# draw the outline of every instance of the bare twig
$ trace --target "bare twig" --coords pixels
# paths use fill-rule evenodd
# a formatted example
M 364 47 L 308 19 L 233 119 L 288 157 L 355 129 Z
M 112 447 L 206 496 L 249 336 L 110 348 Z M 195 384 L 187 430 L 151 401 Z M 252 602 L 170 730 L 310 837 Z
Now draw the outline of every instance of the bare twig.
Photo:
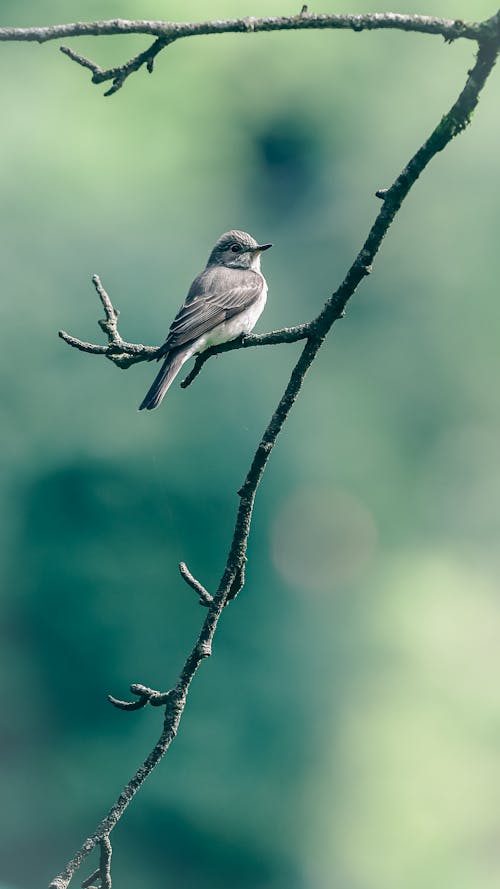
M 161 354 L 159 349 L 138 344 L 127 343 L 123 340 L 118 331 L 118 326 L 119 311 L 115 309 L 98 275 L 93 275 L 92 280 L 97 293 L 105 311 L 105 318 L 98 321 L 99 325 L 108 338 L 108 345 L 91 344 L 73 337 L 63 330 L 59 330 L 59 337 L 74 348 L 87 353 L 104 355 L 120 368 L 125 369 L 135 363 L 152 360 Z
M 393 29 L 476 40 L 489 36 L 486 22 L 467 22 L 457 19 L 446 19 L 434 16 L 390 13 L 373 13 L 361 15 L 347 14 L 319 14 L 309 13 L 307 22 L 300 21 L 300 15 L 306 14 L 303 8 L 298 16 L 247 17 L 246 18 L 183 23 L 157 20 L 135 20 L 117 19 L 101 21 L 72 23 L 42 27 L 18 28 L 5 27 L 0 29 L 0 41 L 18 41 L 42 43 L 63 38 L 87 36 L 105 36 L 129 34 L 142 34 L 165 39 L 226 33 L 261 32 L 303 29 L 351 29 L 355 26 L 368 30 Z
M 148 703 L 155 707 L 162 706 L 166 703 L 169 697 L 173 694 L 172 690 L 165 692 L 160 692 L 138 683 L 133 683 L 130 687 L 131 692 L 138 697 L 138 700 L 129 702 L 120 700 L 108 694 L 108 699 L 117 709 L 126 710 L 136 710 L 141 709 Z
M 159 52 L 172 42 L 173 38 L 162 37 L 157 39 L 148 49 L 140 53 L 121 66 L 104 70 L 87 58 L 65 46 L 60 47 L 61 51 L 78 64 L 92 71 L 92 82 L 97 84 L 112 80 L 112 86 L 103 94 L 110 97 L 121 88 L 128 76 L 138 70 L 145 64 L 149 73 L 153 73 L 154 61 Z
M 68 47 L 61 47 L 62 51 L 76 63 L 92 71 L 92 83 L 99 84 L 110 80 L 112 84 L 104 95 L 109 96 L 118 91 L 130 74 L 144 66 L 152 73 L 155 58 L 165 47 L 182 38 L 204 35 L 230 33 L 249 33 L 311 29 L 345 29 L 360 32 L 364 30 L 391 29 L 439 35 L 449 42 L 459 39 L 484 40 L 495 32 L 495 17 L 483 23 L 468 22 L 418 15 L 403 15 L 392 13 L 377 13 L 361 15 L 342 15 L 312 14 L 305 5 L 298 14 L 293 16 L 249 17 L 235 19 L 188 23 L 161 21 L 116 19 L 104 21 L 80 22 L 44 27 L 22 28 L 0 28 L 0 41 L 20 41 L 44 43 L 48 41 L 73 37 L 133 34 L 142 34 L 156 38 L 150 47 L 127 61 L 121 66 L 105 69 Z
M 70 48 L 65 46 L 61 46 L 60 51 L 78 64 L 90 70 L 95 77 L 103 73 L 103 69 L 92 61 Z
M 131 688 L 132 693 L 138 694 L 137 700 L 128 702 L 116 698 L 109 694 L 108 697 L 109 702 L 118 709 L 125 710 L 135 710 L 142 709 L 151 700 L 151 696 L 148 694 L 144 694 L 140 691 L 134 690 L 135 686 L 134 684 Z
M 105 319 L 100 321 L 99 324 L 104 332 L 107 333 L 109 342 L 115 345 L 122 346 L 122 339 L 118 332 L 117 325 L 119 315 L 119 311 L 114 308 L 108 295 L 102 284 L 98 275 L 93 275 L 92 280 L 103 306 L 105 313 Z
M 211 604 L 213 598 L 197 579 L 193 576 L 184 562 L 179 562 L 179 572 L 185 581 L 198 595 L 200 603 L 201 604 L 207 607 Z

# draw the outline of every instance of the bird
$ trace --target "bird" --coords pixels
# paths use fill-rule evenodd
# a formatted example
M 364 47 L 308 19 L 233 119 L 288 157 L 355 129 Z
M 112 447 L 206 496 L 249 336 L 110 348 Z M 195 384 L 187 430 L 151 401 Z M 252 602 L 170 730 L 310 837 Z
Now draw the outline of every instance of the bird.
M 249 234 L 243 231 L 231 230 L 220 236 L 212 250 L 205 268 L 194 280 L 183 304 L 172 322 L 166 339 L 156 360 L 164 360 L 159 372 L 139 407 L 139 410 L 153 410 L 160 405 L 166 393 L 185 362 L 194 355 L 199 354 L 212 346 L 227 342 L 248 333 L 253 329 L 265 306 L 267 295 L 267 283 L 260 269 L 260 258 L 262 253 L 272 247 L 271 243 L 260 244 Z

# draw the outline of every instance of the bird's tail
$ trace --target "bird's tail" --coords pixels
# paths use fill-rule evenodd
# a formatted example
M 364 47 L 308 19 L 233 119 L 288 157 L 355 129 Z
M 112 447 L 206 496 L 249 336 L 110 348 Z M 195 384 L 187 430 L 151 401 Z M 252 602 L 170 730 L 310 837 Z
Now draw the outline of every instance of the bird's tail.
M 185 351 L 179 351 L 168 354 L 158 374 L 139 407 L 139 410 L 152 410 L 158 407 L 163 399 L 166 393 L 188 356 Z

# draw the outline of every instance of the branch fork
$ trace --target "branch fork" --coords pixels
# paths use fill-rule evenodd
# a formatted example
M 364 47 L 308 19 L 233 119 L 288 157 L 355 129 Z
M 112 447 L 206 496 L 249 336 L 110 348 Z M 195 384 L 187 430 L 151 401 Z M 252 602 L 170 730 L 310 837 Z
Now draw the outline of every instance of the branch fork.
M 98 324 L 106 335 L 108 340 L 108 346 L 104 345 L 88 343 L 77 338 L 62 330 L 58 334 L 67 344 L 76 349 L 91 354 L 98 354 L 103 355 L 113 362 L 118 367 L 125 369 L 138 362 L 152 360 L 161 354 L 160 349 L 139 344 L 132 344 L 123 340 L 118 330 L 118 324 L 119 312 L 114 306 L 98 275 L 94 274 L 91 278 L 105 312 L 105 318 L 98 320 Z
M 125 701 L 118 699 L 111 695 L 108 695 L 108 699 L 111 704 L 118 709 L 128 711 L 132 711 L 141 709 L 149 703 L 151 706 L 156 707 L 164 706 L 176 691 L 172 689 L 166 692 L 160 692 L 138 683 L 133 683 L 130 687 L 130 692 L 138 698 L 134 701 Z
M 111 889 L 112 885 L 111 874 L 111 866 L 112 848 L 108 833 L 99 840 L 100 850 L 100 863 L 98 868 L 86 879 L 81 884 L 82 889 Z M 100 880 L 100 887 L 95 886 L 94 883 L 96 879 Z
M 396 29 L 405 31 L 441 35 L 448 42 L 464 39 L 480 42 L 498 34 L 498 14 L 485 22 L 466 22 L 421 15 L 404 15 L 392 13 L 375 13 L 360 15 L 317 14 L 309 12 L 307 5 L 303 5 L 299 13 L 291 16 L 249 17 L 234 19 L 199 22 L 179 22 L 117 19 L 92 22 L 81 22 L 45 27 L 23 28 L 0 28 L 0 41 L 26 41 L 42 43 L 53 40 L 84 36 L 140 34 L 155 38 L 149 47 L 119 66 L 104 69 L 88 58 L 65 45 L 60 47 L 61 51 L 75 63 L 91 72 L 93 84 L 99 84 L 111 81 L 111 85 L 104 94 L 109 97 L 119 91 L 130 75 L 145 67 L 148 72 L 152 73 L 157 55 L 176 40 L 202 35 L 230 33 L 251 33 L 290 30 L 313 29 L 352 30 L 356 32 L 379 29 Z

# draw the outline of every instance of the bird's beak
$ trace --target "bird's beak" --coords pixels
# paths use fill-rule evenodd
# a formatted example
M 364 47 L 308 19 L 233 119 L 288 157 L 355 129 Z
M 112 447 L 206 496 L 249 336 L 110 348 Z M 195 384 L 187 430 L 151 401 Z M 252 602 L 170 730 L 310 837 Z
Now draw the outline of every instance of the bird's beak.
M 255 248 L 254 249 L 254 253 L 259 253 L 263 252 L 267 250 L 273 246 L 270 242 L 269 244 L 259 245 Z

